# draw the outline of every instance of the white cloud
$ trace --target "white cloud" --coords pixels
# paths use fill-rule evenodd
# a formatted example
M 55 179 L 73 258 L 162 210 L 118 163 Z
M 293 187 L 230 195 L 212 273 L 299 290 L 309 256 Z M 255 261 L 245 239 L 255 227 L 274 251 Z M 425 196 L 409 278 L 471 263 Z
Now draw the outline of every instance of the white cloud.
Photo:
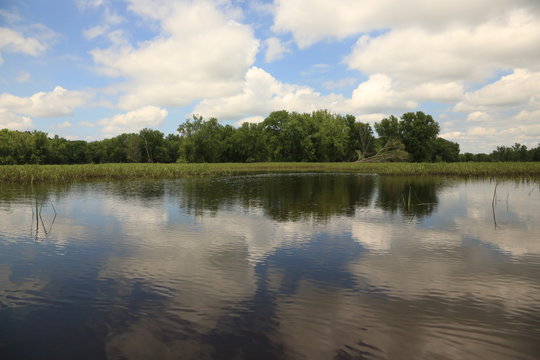
M 357 83 L 357 79 L 352 77 L 347 77 L 349 78 L 345 78 L 334 80 L 329 80 L 324 82 L 323 84 L 324 88 L 325 88 L 332 91 L 332 90 L 336 90 L 355 85 Z
M 64 128 L 72 128 L 72 124 L 68 121 L 64 121 L 64 122 L 57 124 L 56 127 L 59 128 L 63 129 Z
M 454 106 L 454 111 L 467 113 L 465 121 L 454 121 L 445 129 L 445 133 L 451 134 L 451 139 L 460 143 L 462 151 L 478 152 L 476 151 L 491 152 L 496 146 L 513 144 L 517 142 L 524 144 L 530 147 L 535 147 L 540 141 L 539 127 L 540 111 L 540 73 L 524 69 L 515 69 L 513 72 L 476 90 L 465 93 L 461 101 Z
M 268 63 L 283 58 L 285 54 L 290 52 L 290 49 L 279 39 L 275 37 L 270 37 L 265 42 L 266 49 L 265 56 L 265 61 Z
M 249 116 L 251 117 L 247 117 L 243 118 L 237 122 L 236 126 L 240 126 L 244 123 L 259 123 L 263 121 L 264 121 L 265 117 L 263 116 Z
M 89 127 L 94 127 L 97 125 L 94 123 L 85 121 L 82 121 L 78 122 L 79 127 L 80 126 Z
M 514 120 L 521 122 L 529 123 L 532 122 L 540 123 L 540 109 L 536 110 L 534 110 L 530 111 L 526 110 L 520 111 L 516 116 L 515 114 Z
M 383 119 L 388 117 L 389 115 L 381 113 L 372 113 L 368 114 L 361 114 L 357 116 L 356 115 L 356 120 L 360 122 L 368 123 L 372 124 L 376 122 L 379 122 Z
M 36 56 L 40 54 L 45 51 L 47 47 L 45 43 L 35 38 L 31 37 L 26 37 L 22 34 L 12 29 L 4 27 L 0 27 L 0 63 L 1 65 L 3 61 L 1 55 L 4 52 L 21 53 L 29 55 Z
M 409 97 L 418 101 L 426 101 L 449 102 L 447 103 L 454 102 L 462 98 L 464 91 L 464 85 L 459 82 L 426 82 L 412 87 L 406 91 Z
M 516 11 L 504 17 L 474 26 L 454 26 L 436 32 L 424 27 L 413 27 L 391 31 L 378 37 L 371 37 L 367 35 L 360 37 L 347 61 L 349 67 L 369 74 L 382 72 L 402 81 L 419 82 L 482 81 L 500 69 L 534 66 L 538 67 L 538 59 L 540 55 L 540 20 L 521 11 Z
M 478 127 L 474 127 L 470 129 L 469 129 L 467 133 L 468 135 L 481 136 L 493 135 L 497 134 L 497 130 L 493 129 L 494 128 Z
M 320 109 L 328 109 L 336 111 L 343 106 L 344 100 L 342 96 L 333 94 L 324 96 L 308 87 L 288 84 L 280 82 L 267 72 L 257 67 L 252 67 L 247 73 L 240 92 L 231 96 L 204 100 L 196 107 L 195 112 L 207 116 L 214 116 L 221 119 L 236 119 L 244 117 L 248 114 L 263 116 L 267 116 L 270 112 L 283 109 L 291 111 L 308 112 Z
M 104 23 L 110 25 L 117 25 L 125 21 L 125 19 L 109 7 L 106 7 L 103 15 Z
M 529 117 L 528 114 L 522 113 L 509 117 L 506 113 L 488 112 L 474 112 L 467 115 L 466 121 L 462 122 L 456 122 L 450 126 L 446 127 L 441 134 L 443 138 L 458 142 L 462 152 L 482 152 L 489 153 L 498 146 L 504 145 L 508 146 L 517 142 L 525 145 L 529 147 L 536 147 L 540 141 L 540 124 L 538 124 L 538 117 Z
M 114 136 L 123 133 L 137 132 L 146 127 L 155 127 L 161 125 L 164 121 L 168 114 L 168 111 L 155 106 L 147 106 L 122 114 L 118 114 L 110 118 L 105 118 L 98 121 L 99 125 L 104 125 L 102 132 L 107 136 Z
M 467 121 L 476 122 L 483 122 L 491 120 L 491 119 L 490 115 L 486 112 L 480 111 L 474 111 L 476 112 L 469 113 L 467 117 Z
M 504 107 L 508 108 L 517 107 L 526 108 L 533 107 L 537 109 L 540 108 L 540 72 L 534 72 L 524 69 L 516 69 L 510 75 L 504 76 L 498 80 L 475 91 L 466 94 L 462 101 L 456 104 L 455 111 L 483 111 L 491 109 L 494 107 Z
M 421 24 L 426 28 L 435 31 L 454 25 L 464 26 L 485 22 L 492 18 L 497 17 L 515 8 L 522 8 L 531 13 L 538 13 L 540 6 L 536 0 L 477 0 L 473 1 L 463 0 L 448 1 L 444 0 L 409 0 L 405 7 L 401 0 L 336 0 L 332 1 L 320 0 L 276 0 L 274 25 L 273 29 L 278 32 L 291 32 L 296 42 L 302 47 L 306 47 L 318 41 L 326 39 L 342 39 L 348 36 L 369 32 L 374 30 L 399 29 Z
M 374 74 L 366 81 L 361 83 L 352 93 L 352 98 L 347 101 L 352 112 L 381 112 L 393 109 L 414 109 L 418 104 L 414 101 L 407 99 L 406 95 L 401 93 L 394 88 L 392 80 L 387 76 L 383 74 Z
M 12 130 L 28 130 L 34 127 L 33 126 L 32 119 L 28 117 L 18 115 L 8 111 L 0 108 L 0 129 L 6 128 Z
M 6 93 L 0 94 L 0 109 L 24 115 L 35 117 L 53 117 L 71 115 L 76 107 L 83 105 L 91 97 L 87 92 L 67 90 L 58 85 L 52 92 L 39 92 L 29 97 L 21 97 Z
M 95 26 L 90 28 L 84 31 L 83 34 L 86 39 L 93 39 L 100 36 L 104 35 L 109 29 L 109 27 L 105 25 L 97 25 Z
M 150 104 L 162 106 L 184 106 L 200 98 L 209 97 L 224 96 L 237 92 L 246 71 L 254 63 L 259 43 L 255 38 L 250 27 L 237 22 L 211 1 L 185 2 L 160 2 L 159 6 L 153 3 L 132 0 L 129 6 L 130 10 L 145 18 L 158 22 L 161 33 L 153 39 L 131 46 L 122 36 L 109 48 L 92 50 L 91 55 L 102 73 L 114 77 L 121 77 L 127 80 L 124 84 L 124 93 L 120 99 L 120 108 L 131 109 Z
M 105 35 L 110 32 L 112 27 L 121 23 L 126 19 L 119 15 L 108 6 L 105 6 L 103 16 L 102 14 L 103 19 L 102 23 L 89 28 L 83 31 L 83 35 L 86 39 L 91 40 L 97 37 Z
M 195 112 L 207 116 L 214 116 L 220 119 L 236 119 L 248 116 L 266 116 L 272 111 L 284 109 L 289 111 L 308 112 L 320 109 L 327 109 L 334 112 L 359 114 L 372 113 L 376 114 L 414 109 L 419 104 L 412 100 L 405 90 L 398 90 L 394 88 L 392 80 L 383 74 L 375 74 L 366 81 L 361 83 L 353 92 L 351 99 L 337 94 L 323 95 L 310 87 L 284 83 L 277 80 L 269 73 L 258 67 L 252 67 L 247 73 L 240 92 L 235 95 L 218 98 L 205 99 L 195 108 Z

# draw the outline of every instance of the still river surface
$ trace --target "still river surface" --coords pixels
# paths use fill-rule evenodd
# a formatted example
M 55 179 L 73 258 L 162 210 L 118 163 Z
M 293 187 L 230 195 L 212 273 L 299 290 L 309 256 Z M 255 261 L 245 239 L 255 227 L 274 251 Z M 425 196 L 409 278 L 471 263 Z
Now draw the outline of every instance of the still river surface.
M 285 174 L 208 178 L 23 187 L 3 184 L 0 188 L 0 359 L 536 359 L 540 358 L 540 186 L 534 182 L 503 180 L 496 185 L 495 181 L 440 178 L 414 178 L 340 174 Z

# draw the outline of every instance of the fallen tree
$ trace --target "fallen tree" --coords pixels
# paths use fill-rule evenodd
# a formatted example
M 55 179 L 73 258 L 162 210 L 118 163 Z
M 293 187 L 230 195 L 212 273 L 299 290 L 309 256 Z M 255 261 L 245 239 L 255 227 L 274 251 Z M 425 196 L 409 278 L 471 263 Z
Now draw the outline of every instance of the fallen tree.
M 400 162 L 407 161 L 409 157 L 408 153 L 405 149 L 405 145 L 399 141 L 395 139 L 390 139 L 382 148 L 378 150 L 376 154 L 366 158 L 361 150 L 356 150 L 359 159 L 355 162 L 363 162 L 367 163 L 376 162 Z

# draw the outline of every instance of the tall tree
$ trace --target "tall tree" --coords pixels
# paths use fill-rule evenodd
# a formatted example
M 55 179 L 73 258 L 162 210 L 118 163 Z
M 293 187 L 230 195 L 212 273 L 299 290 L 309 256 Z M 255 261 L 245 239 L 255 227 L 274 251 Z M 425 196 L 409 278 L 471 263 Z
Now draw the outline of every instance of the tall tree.
M 163 162 L 165 156 L 164 139 L 164 135 L 161 131 L 144 128 L 139 133 L 139 135 L 142 140 L 142 144 L 148 163 L 157 162 Z
M 446 162 L 455 162 L 459 161 L 460 146 L 456 143 L 439 137 L 435 139 L 434 144 L 433 156 L 432 160 L 439 162 L 441 161 Z
M 374 127 L 379 137 L 379 141 L 383 146 L 391 140 L 401 140 L 400 127 L 399 119 L 392 115 L 387 118 L 382 119 L 381 121 L 374 124 Z
M 338 115 L 332 114 L 327 111 L 319 111 L 312 114 L 319 124 L 319 128 L 316 136 L 319 142 L 319 160 L 324 161 L 343 161 L 345 160 L 349 139 L 349 133 L 350 129 L 348 125 L 345 117 Z
M 440 128 L 437 122 L 433 119 L 431 115 L 427 115 L 420 111 L 416 112 L 417 113 L 410 112 L 403 114 L 399 123 L 399 132 L 401 140 L 404 144 L 407 151 L 411 156 L 411 161 L 418 162 L 430 161 L 432 160 L 435 143 Z

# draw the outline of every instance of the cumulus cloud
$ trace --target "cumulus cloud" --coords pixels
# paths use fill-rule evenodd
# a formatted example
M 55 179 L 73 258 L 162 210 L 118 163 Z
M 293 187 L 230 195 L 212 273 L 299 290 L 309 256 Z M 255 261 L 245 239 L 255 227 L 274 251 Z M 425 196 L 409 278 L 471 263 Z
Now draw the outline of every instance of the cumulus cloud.
M 212 1 L 184 2 L 171 2 L 161 1 L 159 6 L 143 1 L 131 0 L 129 9 L 142 17 L 159 24 L 160 34 L 152 39 L 132 46 L 122 36 L 108 48 L 92 50 L 91 54 L 100 71 L 106 75 L 125 79 L 124 92 L 120 99 L 120 108 L 131 109 L 150 104 L 162 106 L 182 106 L 187 105 L 198 99 L 206 97 L 226 96 L 239 90 L 241 82 L 247 69 L 254 63 L 259 44 L 250 27 L 239 23 L 233 19 L 236 15 L 219 8 Z
M 63 129 L 66 128 L 72 128 L 72 124 L 68 121 L 64 121 L 64 122 L 57 124 L 56 127 L 59 128 Z
M 247 73 L 241 87 L 241 91 L 234 95 L 225 97 L 204 100 L 196 107 L 195 112 L 208 116 L 214 116 L 225 119 L 237 119 L 247 116 L 265 116 L 272 111 L 282 109 L 293 111 L 308 112 L 323 108 L 334 109 L 343 106 L 344 100 L 342 96 L 333 94 L 324 96 L 309 87 L 288 84 L 280 82 L 267 72 L 257 67 L 252 67 Z
M 236 123 L 237 126 L 241 126 L 244 123 L 259 123 L 263 121 L 264 121 L 265 118 L 262 116 L 248 116 L 250 117 L 246 117 L 240 120 Z
M 386 114 L 421 108 L 424 102 L 446 103 L 454 106 L 441 125 L 446 136 L 463 144 L 464 149 L 492 150 L 495 146 L 520 141 L 534 147 L 539 139 L 529 127 L 537 121 L 540 108 L 540 62 L 540 2 L 532 0 L 478 0 L 473 3 L 463 0 L 426 2 L 422 0 L 410 0 L 405 8 L 398 0 L 369 1 L 365 0 L 338 0 L 331 2 L 320 0 L 276 0 L 273 30 L 278 33 L 290 33 L 300 48 L 305 48 L 321 41 L 336 41 L 353 36 L 357 37 L 349 55 L 343 60 L 350 70 L 355 70 L 367 77 L 338 108 L 344 112 L 376 114 L 371 119 Z
M 525 145 L 529 147 L 536 147 L 540 139 L 540 124 L 538 124 L 538 112 L 521 112 L 515 115 L 509 115 L 505 112 L 478 112 L 469 113 L 464 121 L 457 121 L 447 127 L 443 122 L 441 137 L 449 140 L 458 142 L 462 152 L 484 152 L 489 153 L 498 146 L 504 145 L 509 146 L 517 142 Z
M 469 113 L 467 117 L 467 120 L 473 122 L 483 122 L 491 120 L 491 119 L 490 115 L 486 112 L 480 111 L 475 111 L 470 113 Z
M 81 91 L 66 90 L 60 86 L 56 86 L 52 92 L 39 92 L 29 97 L 21 97 L 6 93 L 0 94 L 0 109 L 23 115 L 35 117 L 54 117 L 71 115 L 75 108 L 85 104 L 90 97 L 88 93 Z
M 419 101 L 432 101 L 452 103 L 462 98 L 465 88 L 461 82 L 427 82 L 416 85 L 407 90 L 407 93 L 410 98 Z
M 0 27 L 0 65 L 3 61 L 1 55 L 3 52 L 21 53 L 33 56 L 36 56 L 42 53 L 46 50 L 47 46 L 44 42 L 32 37 L 26 37 L 21 33 L 6 27 Z
M 122 114 L 118 114 L 110 118 L 105 118 L 98 121 L 98 124 L 104 125 L 102 131 L 105 136 L 114 136 L 123 133 L 137 132 L 146 127 L 154 127 L 162 125 L 168 114 L 168 111 L 155 106 L 147 106 Z
M 396 88 L 390 78 L 382 74 L 376 74 L 360 84 L 353 92 L 350 99 L 338 94 L 323 95 L 310 87 L 284 83 L 279 81 L 263 69 L 253 66 L 247 73 L 240 92 L 231 96 L 205 99 L 195 108 L 195 112 L 208 116 L 213 116 L 223 119 L 236 119 L 248 116 L 264 116 L 275 110 L 283 109 L 291 111 L 308 112 L 320 109 L 327 109 L 331 111 L 340 113 L 365 114 L 396 112 L 413 109 L 419 105 L 412 99 L 406 90 Z
M 265 56 L 265 61 L 268 63 L 283 58 L 286 53 L 290 52 L 290 49 L 279 39 L 275 37 L 270 37 L 265 42 L 266 49 Z
M 470 27 L 451 27 L 438 32 L 420 27 L 414 27 L 392 31 L 376 37 L 361 36 L 347 60 L 348 67 L 367 73 L 383 72 L 392 77 L 413 82 L 448 81 L 481 81 L 491 76 L 497 70 L 526 66 L 537 63 L 540 53 L 540 20 L 522 11 L 515 11 L 505 17 Z M 497 38 L 497 46 L 492 42 Z
M 367 114 L 362 114 L 357 116 L 356 119 L 361 122 L 368 123 L 372 124 L 376 122 L 380 122 L 383 119 L 388 117 L 389 115 L 388 114 L 378 113 L 371 113 Z
M 0 108 L 0 129 L 6 128 L 12 130 L 28 130 L 33 128 L 33 123 L 31 118 L 24 116 L 20 116 L 4 109 Z
M 494 107 L 504 107 L 509 108 L 518 106 L 521 107 L 535 107 L 540 108 L 540 72 L 534 72 L 524 69 L 516 69 L 510 74 L 502 77 L 498 80 L 475 91 L 466 93 L 462 101 L 458 102 L 455 107 L 455 111 L 477 111 L 488 110 Z
M 416 102 L 408 99 L 405 94 L 397 91 L 394 87 L 391 79 L 387 76 L 383 74 L 373 74 L 367 81 L 363 82 L 353 91 L 351 99 L 348 102 L 350 109 L 356 112 L 381 112 L 390 109 L 412 109 L 419 105 Z
M 318 41 L 326 39 L 342 39 L 349 36 L 369 32 L 376 30 L 400 29 L 421 24 L 432 31 L 440 30 L 453 25 L 465 26 L 481 23 L 517 8 L 522 8 L 528 12 L 538 14 L 540 7 L 536 0 L 477 0 L 473 2 L 466 0 L 447 1 L 443 0 L 428 1 L 422 0 L 409 0 L 406 7 L 400 0 L 383 0 L 379 1 L 361 0 L 335 0 L 330 2 L 323 0 L 275 0 L 275 16 L 273 28 L 275 32 L 290 32 L 300 47 L 307 47 Z

